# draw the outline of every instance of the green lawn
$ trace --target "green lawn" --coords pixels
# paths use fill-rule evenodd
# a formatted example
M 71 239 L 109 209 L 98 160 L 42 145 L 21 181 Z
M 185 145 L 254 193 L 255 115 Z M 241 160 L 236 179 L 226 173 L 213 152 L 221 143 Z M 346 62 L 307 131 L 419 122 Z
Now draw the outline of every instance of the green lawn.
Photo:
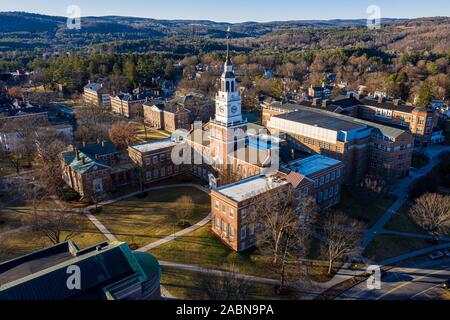
M 24 230 L 8 235 L 5 242 L 0 249 L 0 262 L 15 258 L 52 245 L 52 243 L 44 236 L 29 229 L 28 230 Z M 106 239 L 88 219 L 84 216 L 80 216 L 79 233 L 75 237 L 71 239 L 80 249 L 95 245 L 106 240 Z M 66 234 L 68 233 L 63 233 L 63 239 Z
M 392 204 L 396 201 L 395 197 L 387 194 L 381 195 L 376 194 L 369 191 L 361 192 L 355 192 L 351 189 L 347 188 L 343 188 L 341 195 L 341 200 L 339 204 L 333 208 L 333 210 L 340 211 L 352 217 L 365 223 L 368 228 L 374 225 L 383 215 Z
M 263 256 L 256 250 L 249 250 L 245 252 L 239 253 L 234 252 L 224 245 L 210 230 L 210 224 L 186 235 L 152 250 L 149 252 L 160 260 L 193 265 L 219 270 L 224 270 L 225 266 L 232 264 L 242 273 L 262 277 L 274 279 L 279 279 L 278 269 L 274 269 L 268 257 Z M 308 262 L 308 273 L 314 280 L 325 281 L 326 276 L 322 272 L 326 272 L 320 261 L 312 260 Z M 299 270 L 297 265 L 289 265 L 288 270 L 288 275 L 289 281 L 293 281 L 298 280 L 299 274 Z
M 397 213 L 388 223 L 385 227 L 386 230 L 390 230 L 410 233 L 427 234 L 425 230 L 415 223 L 413 219 L 409 215 L 410 206 L 405 204 L 401 207 Z
M 194 208 L 188 220 L 190 224 L 194 224 L 200 221 L 210 213 L 210 199 L 208 195 L 194 188 L 173 188 L 164 190 L 151 192 L 144 198 L 135 197 L 105 206 L 96 216 L 119 240 L 131 244 L 135 244 L 140 247 L 153 242 L 181 230 L 177 225 L 179 221 L 176 215 L 177 209 L 177 205 L 176 201 L 180 196 L 187 195 L 192 197 L 194 204 Z
M 198 300 L 209 299 L 199 280 L 199 277 L 205 277 L 205 275 L 182 270 L 178 270 L 167 267 L 162 268 L 163 273 L 161 283 L 170 293 L 172 295 L 179 299 Z M 284 299 L 297 298 L 299 297 L 281 296 L 277 295 L 274 286 L 256 283 L 252 283 L 252 290 L 245 299 L 250 300 L 263 300 Z
M 365 250 L 364 255 L 371 260 L 376 262 L 380 262 L 386 259 L 394 257 L 410 252 L 426 248 L 431 246 L 426 240 L 417 238 L 412 238 L 402 237 L 394 235 L 382 235 L 376 237 Z

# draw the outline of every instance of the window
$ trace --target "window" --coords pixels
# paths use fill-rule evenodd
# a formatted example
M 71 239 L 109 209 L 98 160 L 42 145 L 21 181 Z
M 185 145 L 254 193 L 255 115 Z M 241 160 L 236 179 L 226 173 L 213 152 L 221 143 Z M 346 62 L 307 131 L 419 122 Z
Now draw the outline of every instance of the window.
M 324 185 L 325 178 L 322 176 L 320 179 L 320 184 L 321 186 Z
M 335 188 L 334 192 L 335 190 L 335 195 L 338 195 L 339 193 L 339 185 L 335 185 L 335 186 L 334 190 Z
M 224 205 L 222 205 L 222 211 L 225 215 L 226 213 L 226 206 Z
M 315 178 L 314 181 L 314 186 L 316 189 L 319 185 L 319 183 L 318 178 Z
M 233 218 L 234 216 L 234 209 L 230 208 L 229 213 L 230 218 Z
M 156 168 L 153 172 L 153 177 L 154 179 L 159 178 L 159 170 L 157 169 Z
M 215 221 L 215 227 L 216 229 L 220 229 L 220 220 L 218 216 L 216 216 Z
M 241 215 L 243 219 L 246 218 L 247 214 L 247 209 L 242 209 L 241 211 Z
M 323 199 L 323 194 L 321 190 L 318 194 L 317 199 L 318 202 L 321 202 Z
M 331 175 L 331 180 L 334 181 L 335 181 L 336 177 L 336 173 L 334 170 Z
M 324 189 L 323 198 L 325 200 L 329 199 L 328 198 L 328 189 L 326 189 L 325 191 Z
M 303 191 L 304 196 L 307 197 L 309 194 L 309 188 L 307 187 L 305 187 Z
M 329 195 L 331 199 L 333 197 L 334 187 L 330 187 L 329 191 Z
M 157 164 L 158 162 L 158 157 L 157 156 L 153 156 L 153 164 Z
M 215 209 L 219 209 L 219 201 L 217 200 L 215 200 Z
M 159 158 L 162 163 L 165 159 L 165 154 L 161 154 L 159 157 Z
M 222 220 L 222 232 L 225 233 L 227 232 L 227 223 L 226 222 Z
M 329 183 L 330 181 L 330 174 L 326 175 L 326 183 Z
M 146 172 L 146 180 L 151 180 L 152 178 L 152 174 L 149 170 L 149 172 Z
M 173 171 L 173 167 L 171 166 L 169 166 L 168 169 L 168 175 L 172 175 Z
M 249 236 L 253 236 L 254 234 L 254 228 L 255 230 L 254 225 L 255 224 L 251 224 L 249 227 Z
M 246 226 L 243 226 L 241 229 L 241 239 L 244 240 L 246 239 L 247 234 L 247 230 Z
M 151 165 L 151 159 L 150 158 L 146 158 L 145 160 L 145 164 L 148 166 Z
M 336 173 L 336 177 L 339 178 L 340 178 L 341 174 L 341 169 L 337 169 Z
M 161 177 L 165 177 L 166 175 L 166 168 L 164 167 L 162 168 L 161 169 Z
M 235 232 L 233 227 L 231 225 L 229 228 L 229 234 L 230 238 L 231 238 L 233 239 L 235 235 Z

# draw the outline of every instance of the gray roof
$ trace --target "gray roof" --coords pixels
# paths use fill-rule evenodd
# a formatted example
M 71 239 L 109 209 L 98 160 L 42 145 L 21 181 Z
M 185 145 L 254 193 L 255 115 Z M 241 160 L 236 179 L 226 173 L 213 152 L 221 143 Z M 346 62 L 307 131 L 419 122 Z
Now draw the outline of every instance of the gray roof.
M 102 85 L 101 84 L 90 82 L 92 83 L 89 83 L 83 88 L 86 89 L 92 90 L 97 92 L 98 91 L 102 89 Z
M 383 135 L 391 138 L 395 138 L 408 131 L 391 126 L 384 125 L 359 119 L 341 114 L 336 113 L 314 108 L 311 108 L 299 105 L 292 105 L 296 107 L 296 111 L 276 116 L 275 117 L 293 121 L 332 130 L 348 131 L 369 126 L 370 127 L 378 129 Z

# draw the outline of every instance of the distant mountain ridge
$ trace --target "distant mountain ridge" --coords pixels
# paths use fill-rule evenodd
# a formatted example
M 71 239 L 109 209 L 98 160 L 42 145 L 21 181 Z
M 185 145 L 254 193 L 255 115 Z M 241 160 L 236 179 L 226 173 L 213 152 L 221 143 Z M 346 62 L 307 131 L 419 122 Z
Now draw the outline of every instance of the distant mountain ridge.
M 230 25 L 232 28 L 233 36 L 238 37 L 260 36 L 276 30 L 287 29 L 294 29 L 312 27 L 327 27 L 360 26 L 366 25 L 366 19 L 356 19 L 346 20 L 342 19 L 326 20 L 309 20 L 287 21 L 259 22 L 248 22 L 236 23 L 218 22 L 207 20 L 172 20 L 145 18 L 117 16 L 112 16 L 92 17 L 82 17 L 82 30 L 79 32 L 106 33 L 143 33 L 158 37 L 159 36 L 182 35 L 192 33 L 200 35 L 206 35 L 210 32 L 216 36 L 223 36 L 226 30 Z M 52 33 L 61 32 L 74 32 L 67 29 L 66 24 L 67 18 L 58 16 L 52 16 L 22 12 L 0 12 L 0 32 L 48 32 Z M 406 19 L 389 19 L 382 19 L 382 23 L 389 23 L 404 20 Z

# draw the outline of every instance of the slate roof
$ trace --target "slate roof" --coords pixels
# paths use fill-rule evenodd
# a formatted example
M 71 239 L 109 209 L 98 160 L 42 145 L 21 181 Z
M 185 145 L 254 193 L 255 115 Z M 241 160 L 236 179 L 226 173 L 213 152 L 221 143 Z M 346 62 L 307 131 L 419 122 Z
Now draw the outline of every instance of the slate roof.
M 361 105 L 373 106 L 374 107 L 383 109 L 394 110 L 403 112 L 407 113 L 411 113 L 417 107 L 411 106 L 409 106 L 405 104 L 400 103 L 400 104 L 396 106 L 393 101 L 388 101 L 380 102 L 376 99 L 365 98 L 361 100 Z
M 111 169 L 111 167 L 104 163 L 99 161 L 92 157 L 81 152 L 80 153 L 80 160 L 78 160 L 76 156 L 71 152 L 67 152 L 62 155 L 65 162 L 68 165 L 76 172 L 83 174 L 95 167 L 100 167 L 106 169 Z M 82 161 L 84 156 L 84 162 Z
M 113 154 L 117 152 L 117 149 L 115 145 L 110 141 L 104 141 L 104 144 L 100 143 L 92 144 L 79 148 L 80 151 L 89 156 L 94 157 L 97 155 L 102 155 Z
M 101 84 L 90 82 L 92 83 L 88 83 L 84 88 L 84 89 L 88 89 L 91 90 L 96 91 L 96 92 L 101 90 L 102 89 L 102 85 Z

